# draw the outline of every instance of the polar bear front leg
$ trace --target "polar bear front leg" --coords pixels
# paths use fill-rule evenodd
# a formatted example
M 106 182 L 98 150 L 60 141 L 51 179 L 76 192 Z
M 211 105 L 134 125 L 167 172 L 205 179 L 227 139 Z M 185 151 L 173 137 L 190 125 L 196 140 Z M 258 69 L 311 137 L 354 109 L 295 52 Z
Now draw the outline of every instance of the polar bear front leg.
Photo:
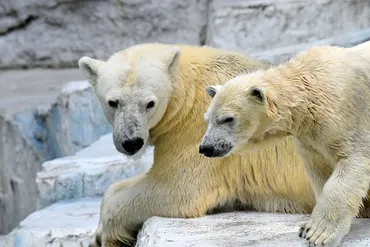
M 136 235 L 143 223 L 152 216 L 177 217 L 183 218 L 192 217 L 198 217 L 206 214 L 208 209 L 212 206 L 216 204 L 216 196 L 209 195 L 210 193 L 202 193 L 198 187 L 193 187 L 189 186 L 185 189 L 181 186 L 177 188 L 172 183 L 146 175 L 135 179 L 116 183 L 110 186 L 104 196 L 101 208 L 100 223 L 98 230 L 100 229 L 102 233 L 96 232 L 95 244 L 101 239 L 101 247 L 116 247 L 129 246 L 134 244 Z M 99 245 L 93 244 L 94 247 Z
M 300 230 L 300 236 L 307 239 L 309 242 L 310 246 L 319 246 L 324 245 L 330 247 L 334 247 L 338 246 L 345 235 L 349 232 L 352 219 L 357 215 L 362 202 L 362 199 L 366 197 L 370 182 L 370 163 L 368 158 L 354 157 L 349 157 L 338 162 L 333 173 L 330 177 L 325 185 L 309 220 Z
M 92 242 L 89 245 L 89 247 L 99 247 L 103 246 L 107 247 L 112 246 L 121 246 L 121 244 L 116 241 L 107 241 L 106 237 L 106 231 L 109 229 L 103 229 L 103 224 L 105 217 L 110 216 L 106 209 L 111 204 L 117 203 L 114 198 L 120 195 L 119 192 L 129 188 L 142 180 L 146 175 L 138 175 L 138 176 L 131 178 L 126 179 L 115 183 L 110 186 L 105 193 L 103 198 L 100 210 L 100 218 L 98 227 L 92 238 Z M 127 236 L 127 239 L 132 239 L 132 236 Z M 102 240 L 104 236 L 104 241 Z M 122 233 L 125 234 L 125 232 Z

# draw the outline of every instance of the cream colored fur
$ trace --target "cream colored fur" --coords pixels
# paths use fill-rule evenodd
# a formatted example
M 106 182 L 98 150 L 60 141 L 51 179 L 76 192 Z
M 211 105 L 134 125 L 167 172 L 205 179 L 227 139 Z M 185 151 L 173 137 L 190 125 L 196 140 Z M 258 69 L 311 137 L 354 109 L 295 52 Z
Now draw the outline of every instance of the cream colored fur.
M 144 221 L 153 216 L 178 217 L 190 218 L 203 216 L 216 209 L 229 210 L 241 208 L 269 212 L 296 213 L 310 213 L 315 203 L 314 195 L 300 159 L 296 154 L 291 138 L 283 139 L 274 147 L 244 156 L 232 155 L 226 158 L 216 159 L 206 158 L 199 154 L 199 144 L 206 129 L 206 124 L 203 115 L 210 101 L 203 88 L 207 85 L 223 83 L 237 75 L 269 67 L 269 65 L 231 52 L 204 47 L 181 46 L 179 61 L 171 71 L 172 88 L 167 86 L 164 81 L 155 81 L 157 87 L 168 88 L 169 98 L 164 114 L 155 126 L 150 128 L 150 142 L 155 146 L 154 165 L 148 173 L 113 184 L 106 192 L 103 199 L 99 226 L 92 246 L 116 246 L 133 241 L 136 233 Z M 84 58 L 80 62 L 80 68 L 88 70 L 87 75 L 97 91 L 97 95 L 102 99 L 102 107 L 107 111 L 104 92 L 99 91 L 99 83 L 106 84 L 122 92 L 131 92 L 138 82 L 136 78 L 155 77 L 153 69 L 142 67 L 142 75 L 138 74 L 138 61 L 145 61 L 153 63 L 160 61 L 166 52 L 174 50 L 173 46 L 146 44 L 129 48 L 115 55 L 106 62 Z M 90 75 L 91 69 L 95 70 L 100 79 Z M 130 68 L 125 76 L 116 76 L 129 67 Z M 161 68 L 165 74 L 169 72 Z M 135 89 L 136 94 L 142 92 Z M 108 66 L 114 59 L 112 66 Z M 111 120 L 113 127 L 115 120 Z
M 228 155 L 233 152 L 266 144 L 282 136 L 293 136 L 299 152 L 304 162 L 304 166 L 310 178 L 317 199 L 317 203 L 308 222 L 301 227 L 300 235 L 308 240 L 310 245 L 336 247 L 350 229 L 351 221 L 362 209 L 361 216 L 370 217 L 369 197 L 370 173 L 370 42 L 351 48 L 343 48 L 326 46 L 314 48 L 275 68 L 236 77 L 220 88 L 215 87 L 206 89 L 214 97 L 206 115 L 211 127 L 209 127 L 203 141 L 209 145 L 218 145 L 210 141 L 215 132 L 220 132 L 216 119 L 225 114 L 235 116 L 235 124 L 229 126 L 227 130 L 230 136 L 236 135 L 244 138 L 229 138 L 225 146 L 229 145 L 231 149 L 224 152 Z

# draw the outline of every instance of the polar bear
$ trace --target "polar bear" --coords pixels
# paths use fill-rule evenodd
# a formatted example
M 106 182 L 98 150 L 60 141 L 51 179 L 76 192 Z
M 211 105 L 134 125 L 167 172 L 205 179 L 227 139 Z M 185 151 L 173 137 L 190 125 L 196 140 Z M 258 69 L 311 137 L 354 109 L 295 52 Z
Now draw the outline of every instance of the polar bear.
M 210 157 L 227 157 L 232 153 L 241 149 L 257 150 L 265 145 L 269 145 L 288 136 L 293 136 L 299 153 L 303 159 L 304 166 L 312 183 L 317 202 L 309 220 L 300 230 L 300 235 L 308 240 L 311 245 L 338 246 L 343 237 L 349 232 L 352 218 L 357 215 L 362 207 L 362 216 L 370 217 L 369 201 L 370 195 L 369 187 L 370 183 L 370 41 L 356 47 L 348 48 L 325 46 L 313 48 L 274 68 L 236 77 L 222 86 L 210 86 L 206 90 L 213 99 L 205 116 L 209 124 L 205 135 L 200 146 L 200 151 Z
M 99 226 L 92 246 L 119 246 L 123 243 L 132 243 L 136 233 L 144 221 L 153 216 L 178 217 L 200 217 L 217 210 L 250 209 L 269 212 L 300 213 L 310 213 L 315 203 L 315 197 L 291 138 L 284 139 L 274 147 L 243 157 L 236 155 L 221 159 L 210 159 L 199 154 L 199 144 L 206 129 L 203 114 L 211 100 L 204 91 L 205 86 L 215 82 L 222 83 L 240 74 L 270 67 L 269 64 L 251 59 L 237 53 L 206 47 L 186 46 L 182 45 L 144 44 L 131 47 L 115 54 L 106 61 L 84 57 L 79 60 L 80 67 L 93 86 L 106 116 L 113 128 L 114 143 L 118 151 L 130 157 L 139 158 L 149 144 L 154 144 L 154 164 L 148 173 L 110 185 L 103 198 Z

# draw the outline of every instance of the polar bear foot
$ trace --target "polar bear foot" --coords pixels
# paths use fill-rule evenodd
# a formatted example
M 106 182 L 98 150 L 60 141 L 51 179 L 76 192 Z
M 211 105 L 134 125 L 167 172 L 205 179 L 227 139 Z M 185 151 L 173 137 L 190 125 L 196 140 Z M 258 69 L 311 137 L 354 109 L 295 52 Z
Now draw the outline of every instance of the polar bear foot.
M 303 224 L 299 231 L 299 237 L 303 238 L 307 240 L 310 247 L 313 246 L 338 247 L 343 238 L 349 231 L 351 224 L 351 220 L 344 220 L 338 223 L 340 224 L 335 224 L 323 218 L 315 220 L 311 218 L 307 223 Z

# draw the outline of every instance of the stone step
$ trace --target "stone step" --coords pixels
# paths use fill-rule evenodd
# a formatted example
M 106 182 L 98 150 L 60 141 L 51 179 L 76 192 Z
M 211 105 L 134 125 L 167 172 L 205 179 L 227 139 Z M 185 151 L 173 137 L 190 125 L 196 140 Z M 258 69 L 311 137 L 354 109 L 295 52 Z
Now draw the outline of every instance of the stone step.
M 59 247 L 63 246 L 74 247 L 87 247 L 91 236 L 96 229 L 99 221 L 99 212 L 101 199 L 86 198 L 81 200 L 73 201 L 67 201 L 59 202 L 41 210 L 33 213 L 20 223 L 18 227 L 11 232 L 5 239 L 2 246 L 7 247 Z
M 299 215 L 277 214 L 250 212 L 234 212 L 212 215 L 200 218 L 190 219 L 176 219 L 157 217 L 153 217 L 146 222 L 139 234 L 136 247 L 240 247 L 248 246 L 253 247 L 307 247 L 307 242 L 299 238 L 297 233 L 300 225 L 308 219 L 309 215 Z M 346 236 L 341 247 L 370 247 L 370 219 L 356 219 L 352 227 L 350 234 Z
M 37 174 L 36 182 L 39 190 L 38 203 L 38 207 L 42 208 L 58 201 L 68 199 L 74 199 L 84 197 L 89 197 L 102 196 L 108 187 L 108 186 L 117 181 L 121 180 L 146 172 L 150 167 L 153 162 L 153 149 L 149 147 L 145 154 L 139 159 L 135 160 L 127 158 L 117 151 L 113 145 L 112 134 L 106 134 L 89 147 L 78 152 L 73 156 L 61 158 L 45 162 L 42 166 L 42 171 Z
M 240 247 L 244 246 L 261 247 L 287 247 L 298 246 L 306 247 L 307 245 L 304 241 L 298 238 L 297 233 L 299 226 L 310 216 L 306 215 L 294 215 L 251 212 L 234 212 L 213 215 L 192 219 L 153 217 L 146 222 L 139 233 L 136 247 Z M 72 247 L 87 247 L 91 237 L 97 227 L 99 219 L 100 199 L 87 198 L 78 200 L 59 202 L 30 215 L 23 221 L 5 239 L 2 246 L 7 247 L 38 247 L 42 246 L 53 247 L 67 246 Z M 342 247 L 370 247 L 370 219 L 356 219 L 349 235 L 344 239 Z
M 5 243 L 6 235 L 0 235 L 0 246 L 5 246 Z
M 37 187 L 35 181 L 36 173 L 41 170 L 41 165 L 44 161 L 72 154 L 88 146 L 102 135 L 112 131 L 101 109 L 100 104 L 87 81 L 66 82 L 73 80 L 79 80 L 83 78 L 81 72 L 76 69 L 53 70 L 47 69 L 37 69 L 24 71 L 15 70 L 11 71 L 0 71 L 0 194 L 0 234 L 7 233 L 12 229 L 25 217 L 36 209 Z

